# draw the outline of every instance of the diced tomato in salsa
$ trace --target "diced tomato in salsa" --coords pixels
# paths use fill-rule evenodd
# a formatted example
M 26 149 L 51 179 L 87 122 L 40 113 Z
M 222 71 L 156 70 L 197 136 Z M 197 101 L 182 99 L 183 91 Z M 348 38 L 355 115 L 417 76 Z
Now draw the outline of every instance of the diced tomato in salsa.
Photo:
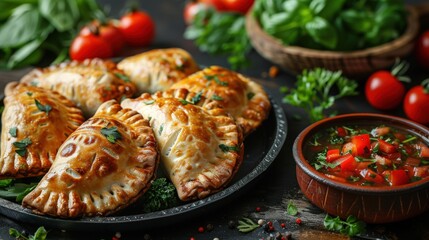
M 342 127 L 338 127 L 337 130 L 338 136 L 343 137 L 347 136 L 347 134 L 346 130 Z
M 405 165 L 416 167 L 420 165 L 421 161 L 420 159 L 412 157 L 408 157 L 405 162 Z
M 338 149 L 331 149 L 327 151 L 327 155 L 326 160 L 329 162 L 331 162 L 337 159 L 341 156 L 340 154 L 340 150 Z
M 392 170 L 390 174 L 390 183 L 392 186 L 396 186 L 405 184 L 409 183 L 410 179 L 406 171 L 404 170 Z
M 423 143 L 419 143 L 418 145 L 419 153 L 419 157 L 422 157 L 429 158 L 429 147 L 424 145 Z
M 422 166 L 418 167 L 414 167 L 413 172 L 413 176 L 418 177 L 419 177 L 423 178 L 428 176 L 429 174 L 428 169 L 429 171 L 429 166 Z
M 355 154 L 358 156 L 368 156 L 370 153 L 371 144 L 369 134 L 359 134 L 361 135 L 352 136 L 351 141 L 355 146 L 356 150 Z
M 385 181 L 383 177 L 379 174 L 370 169 L 364 169 L 360 171 L 360 175 L 366 180 L 372 182 L 379 183 L 383 183 Z
M 395 153 L 396 151 L 396 147 L 392 144 L 389 143 L 383 140 L 379 139 L 378 138 L 379 147 L 380 151 L 381 151 L 388 154 Z

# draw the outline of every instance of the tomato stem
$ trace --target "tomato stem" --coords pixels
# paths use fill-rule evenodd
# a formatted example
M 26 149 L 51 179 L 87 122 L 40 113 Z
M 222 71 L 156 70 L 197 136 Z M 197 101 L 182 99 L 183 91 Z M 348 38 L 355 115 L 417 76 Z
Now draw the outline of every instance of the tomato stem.
M 411 80 L 408 76 L 404 76 L 404 75 L 408 70 L 410 66 L 410 64 L 404 60 L 402 60 L 399 58 L 398 57 L 395 61 L 395 63 L 392 68 L 391 73 L 394 77 L 395 75 L 399 81 L 405 82 L 409 83 Z
M 423 91 L 425 94 L 429 94 L 429 78 L 424 80 L 423 80 L 421 84 L 423 87 Z

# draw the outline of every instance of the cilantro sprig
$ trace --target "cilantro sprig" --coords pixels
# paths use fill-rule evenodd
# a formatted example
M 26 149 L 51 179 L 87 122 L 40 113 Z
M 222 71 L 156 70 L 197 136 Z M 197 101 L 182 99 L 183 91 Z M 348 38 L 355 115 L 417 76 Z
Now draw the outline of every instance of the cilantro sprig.
M 238 152 L 240 150 L 238 146 L 229 146 L 224 144 L 220 144 L 219 147 L 223 152 L 227 152 L 232 151 Z
M 298 208 L 294 205 L 292 201 L 289 201 L 288 203 L 286 212 L 288 215 L 295 216 L 298 214 Z
M 101 133 L 106 137 L 109 142 L 114 143 L 118 140 L 122 139 L 122 135 L 119 132 L 116 126 L 110 128 L 104 127 L 101 129 Z
M 358 95 L 356 89 L 358 85 L 356 81 L 347 78 L 343 76 L 341 71 L 334 72 L 321 68 L 317 68 L 312 70 L 305 70 L 297 77 L 296 88 L 292 89 L 282 88 L 280 90 L 286 94 L 282 101 L 293 106 L 294 106 L 303 108 L 309 116 L 311 121 L 314 122 L 323 119 L 327 114 L 327 110 L 333 106 L 336 100 L 348 96 Z M 331 113 L 333 116 L 335 113 Z
M 337 215 L 337 217 L 333 217 L 327 214 L 324 220 L 324 225 L 326 229 L 333 231 L 339 232 L 346 235 L 351 236 L 355 236 L 360 233 L 364 233 L 366 230 L 366 224 L 362 221 L 358 220 L 357 218 L 353 216 L 349 216 L 345 221 L 341 220 Z

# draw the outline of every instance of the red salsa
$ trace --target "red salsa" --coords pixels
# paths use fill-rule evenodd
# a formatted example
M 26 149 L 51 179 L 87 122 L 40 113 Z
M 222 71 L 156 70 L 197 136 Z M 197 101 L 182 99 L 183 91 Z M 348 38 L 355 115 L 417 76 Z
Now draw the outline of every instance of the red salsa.
M 429 176 L 429 147 L 422 139 L 405 131 L 384 125 L 376 126 L 365 126 L 337 126 L 328 128 L 312 136 L 309 142 L 305 145 L 304 152 L 310 164 L 318 171 L 324 173 L 327 177 L 340 182 L 366 186 L 394 186 L 401 185 L 420 180 Z

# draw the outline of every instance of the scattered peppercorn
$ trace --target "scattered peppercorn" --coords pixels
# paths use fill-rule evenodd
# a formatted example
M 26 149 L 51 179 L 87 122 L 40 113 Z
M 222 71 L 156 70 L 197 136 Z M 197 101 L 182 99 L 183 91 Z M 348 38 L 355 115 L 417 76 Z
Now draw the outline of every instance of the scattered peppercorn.
M 120 232 L 116 232 L 115 235 L 116 238 L 120 239 L 121 237 L 121 233 Z
M 279 72 L 279 68 L 275 66 L 271 66 L 269 70 L 269 75 L 272 79 L 273 78 L 277 76 Z
M 119 240 L 119 238 L 118 238 L 114 236 L 113 235 L 112 240 Z
M 261 208 L 259 207 L 257 207 L 255 208 L 256 212 L 260 212 L 261 210 Z
M 230 220 L 228 223 L 228 227 L 231 229 L 235 229 L 237 224 L 236 223 L 234 220 Z
M 195 240 L 195 238 L 194 237 L 190 237 L 190 239 L 188 240 Z
M 270 221 L 269 221 L 266 223 L 270 226 L 272 226 L 274 224 Z
M 303 221 L 299 218 L 298 219 L 297 217 L 296 222 L 299 226 L 302 222 Z
M 257 224 L 261 226 L 265 224 L 265 220 L 261 219 L 259 219 L 257 223 L 259 223 Z
M 281 227 L 284 228 L 286 227 L 286 224 L 285 223 L 281 223 Z
M 207 224 L 206 229 L 206 230 L 210 232 L 210 230 L 211 232 L 214 228 L 213 224 Z
M 270 232 L 274 231 L 274 226 L 269 226 L 269 230 Z
M 285 240 L 293 239 L 292 238 L 292 233 L 290 232 L 285 232 L 284 234 Z
M 199 234 L 200 233 L 203 233 L 205 231 L 204 227 L 200 226 L 198 229 Z

